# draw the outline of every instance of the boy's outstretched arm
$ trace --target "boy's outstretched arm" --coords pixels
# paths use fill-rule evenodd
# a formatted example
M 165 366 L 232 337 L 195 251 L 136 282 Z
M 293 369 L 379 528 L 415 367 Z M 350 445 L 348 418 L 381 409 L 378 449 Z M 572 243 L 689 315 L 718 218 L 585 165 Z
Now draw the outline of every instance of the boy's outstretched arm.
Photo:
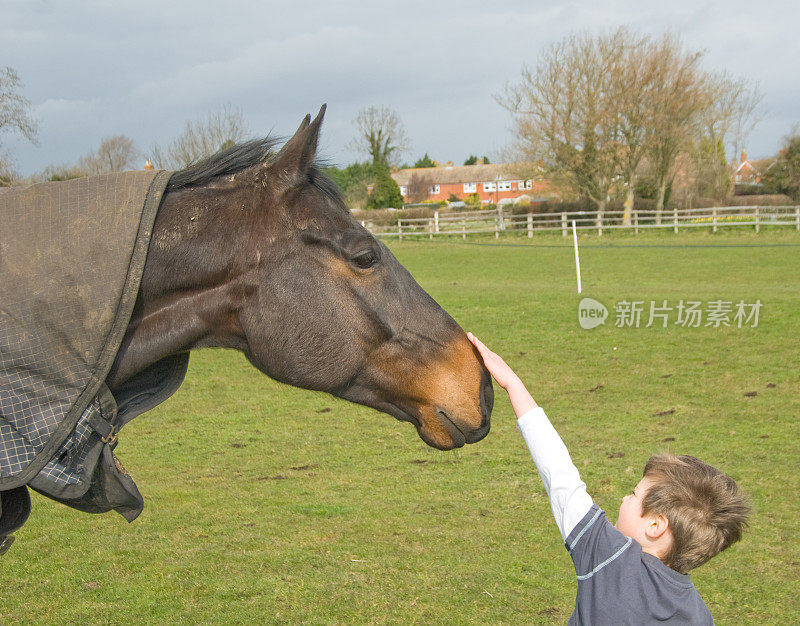
M 579 472 L 572 462 L 566 447 L 544 412 L 536 403 L 520 379 L 501 357 L 489 349 L 471 333 L 467 336 L 481 354 L 485 365 L 498 384 L 507 391 L 518 421 L 518 426 L 531 453 L 551 502 L 551 508 L 562 537 L 566 540 L 572 530 L 588 512 L 593 502 L 586 490 L 586 485 L 580 478 Z

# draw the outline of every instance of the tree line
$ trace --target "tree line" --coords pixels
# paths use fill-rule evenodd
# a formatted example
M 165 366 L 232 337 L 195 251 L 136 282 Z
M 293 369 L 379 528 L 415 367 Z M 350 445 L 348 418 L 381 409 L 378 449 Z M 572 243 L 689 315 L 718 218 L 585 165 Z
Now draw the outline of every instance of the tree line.
M 702 68 L 702 53 L 688 50 L 677 36 L 668 32 L 657 38 L 636 34 L 624 27 L 607 34 L 575 33 L 545 49 L 534 67 L 524 66 L 518 81 L 509 83 L 495 99 L 512 115 L 514 138 L 504 160 L 518 164 L 520 178 L 547 178 L 568 197 L 592 201 L 601 212 L 612 200 L 623 199 L 628 220 L 636 197 L 653 197 L 658 211 L 663 209 L 678 174 L 691 181 L 698 196 L 725 197 L 731 190 L 731 172 L 726 145 L 738 154 L 757 121 L 761 94 L 752 82 L 720 72 L 710 72 Z M 146 157 L 155 168 L 179 169 L 249 136 L 241 111 L 226 106 L 187 124 L 182 133 L 170 142 L 143 152 L 124 134 L 104 138 L 96 148 L 70 165 L 48 166 L 31 180 L 57 180 L 139 167 Z M 355 135 L 349 147 L 368 158 L 364 161 L 325 169 L 342 190 L 347 206 L 362 208 L 400 207 L 404 199 L 391 176 L 392 166 L 426 168 L 438 164 L 426 153 L 412 164 L 400 163 L 400 156 L 410 150 L 410 141 L 399 114 L 388 106 L 369 106 L 360 111 L 353 122 Z M 21 94 L 21 82 L 14 69 L 0 67 L 0 136 L 13 132 L 36 143 L 36 125 L 29 112 L 30 104 Z M 800 201 L 800 132 L 792 133 L 763 181 L 773 190 L 786 193 Z M 424 173 L 411 177 L 405 197 L 413 202 L 426 199 L 432 180 Z M 11 160 L 0 144 L 0 186 L 16 180 Z M 464 165 L 478 164 L 478 155 L 470 155 Z
M 643 178 L 654 190 L 657 211 L 662 209 L 679 168 L 690 170 L 701 194 L 723 197 L 730 191 L 730 167 L 724 147 L 731 144 L 737 154 L 756 122 L 761 97 L 756 86 L 744 79 L 702 69 L 702 53 L 686 49 L 679 37 L 668 32 L 657 38 L 636 34 L 624 27 L 607 34 L 578 33 L 569 35 L 542 52 L 535 67 L 523 67 L 519 81 L 509 83 L 496 100 L 512 115 L 515 139 L 511 151 L 514 160 L 538 165 L 539 174 L 553 179 L 558 187 L 592 201 L 601 212 L 614 197 L 624 197 L 627 219 Z
M 133 139 L 125 135 L 115 135 L 102 138 L 97 148 L 93 149 L 70 164 L 50 165 L 22 181 L 14 171 L 10 155 L 0 150 L 0 186 L 21 182 L 61 181 L 79 177 L 142 168 L 146 160 L 156 169 L 178 170 L 248 138 L 249 134 L 241 110 L 228 106 L 224 106 L 197 119 L 188 121 L 180 134 L 165 144 L 153 146 L 145 152 L 138 147 Z M 20 94 L 21 82 L 16 72 L 10 67 L 0 68 L 0 135 L 15 133 L 37 144 L 37 129 L 29 111 L 31 103 Z

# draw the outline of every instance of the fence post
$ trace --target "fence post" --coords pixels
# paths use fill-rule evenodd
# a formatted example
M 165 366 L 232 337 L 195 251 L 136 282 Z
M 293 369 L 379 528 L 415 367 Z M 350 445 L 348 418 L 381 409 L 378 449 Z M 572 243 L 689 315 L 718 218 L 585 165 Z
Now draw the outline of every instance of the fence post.
M 398 219 L 398 232 L 399 240 L 402 240 L 403 236 L 402 225 L 402 220 L 400 219 Z
M 598 212 L 597 219 L 598 236 L 602 236 L 603 216 L 603 212 Z
M 562 236 L 565 237 L 567 236 L 567 216 L 566 212 L 562 212 L 561 215 L 562 232 Z
M 499 226 L 500 230 L 505 230 L 504 219 L 503 210 L 502 205 L 498 205 L 497 210 L 499 218 Z
M 797 207 L 795 212 L 796 214 L 796 230 L 800 232 L 800 207 Z
M 755 232 L 759 234 L 760 228 L 760 213 L 759 208 L 757 205 L 755 208 Z
M 462 239 L 466 239 L 466 221 L 464 220 L 463 219 L 461 223 L 462 225 Z
M 634 210 L 633 212 L 634 226 L 634 230 L 635 234 L 638 234 L 638 211 Z
M 495 239 L 499 239 L 499 219 L 496 215 L 495 220 L 495 226 L 494 231 Z
M 438 235 L 439 231 L 439 212 L 437 209 L 434 214 L 434 219 L 435 231 Z
M 673 218 L 674 224 L 674 233 L 677 234 L 678 232 L 678 210 L 676 206 L 673 211 L 673 215 L 674 219 Z
M 429 219 L 428 222 L 429 239 L 433 240 L 433 231 L 434 233 L 433 225 L 433 221 Z
M 712 233 L 716 233 L 718 228 L 717 225 L 717 208 L 713 206 L 712 211 Z
M 533 234 L 533 221 L 532 214 L 530 211 L 527 215 L 527 234 L 529 238 L 532 238 Z

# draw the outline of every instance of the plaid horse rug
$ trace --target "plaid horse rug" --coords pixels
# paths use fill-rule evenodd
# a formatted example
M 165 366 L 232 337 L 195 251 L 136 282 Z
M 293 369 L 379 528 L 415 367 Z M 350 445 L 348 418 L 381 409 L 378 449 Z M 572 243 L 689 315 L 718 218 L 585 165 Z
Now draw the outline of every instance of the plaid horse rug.
M 188 362 L 188 354 L 163 359 L 111 394 L 105 382 L 127 328 L 135 304 L 155 217 L 171 172 L 141 171 L 98 176 L 0 191 L 0 507 L 0 540 L 26 520 L 30 505 L 26 485 L 47 496 L 84 511 L 99 512 L 115 509 L 130 521 L 141 512 L 143 501 L 133 481 L 113 454 L 118 431 L 129 420 L 165 400 L 181 385 Z

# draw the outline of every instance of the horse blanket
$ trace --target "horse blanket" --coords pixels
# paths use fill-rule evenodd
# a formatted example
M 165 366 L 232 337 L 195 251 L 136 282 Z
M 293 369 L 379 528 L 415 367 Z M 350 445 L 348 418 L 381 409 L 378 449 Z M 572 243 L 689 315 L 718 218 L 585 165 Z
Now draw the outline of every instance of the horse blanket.
M 126 422 L 169 397 L 184 380 L 189 354 L 173 356 L 154 365 L 112 393 L 105 382 L 129 323 L 136 300 L 156 213 L 172 172 L 140 171 L 105 175 L 4 190 L 0 195 L 0 491 L 10 503 L 10 493 L 27 485 L 48 496 L 85 511 L 100 512 L 115 509 L 131 521 L 140 513 L 143 504 L 138 490 L 113 453 L 118 431 Z

